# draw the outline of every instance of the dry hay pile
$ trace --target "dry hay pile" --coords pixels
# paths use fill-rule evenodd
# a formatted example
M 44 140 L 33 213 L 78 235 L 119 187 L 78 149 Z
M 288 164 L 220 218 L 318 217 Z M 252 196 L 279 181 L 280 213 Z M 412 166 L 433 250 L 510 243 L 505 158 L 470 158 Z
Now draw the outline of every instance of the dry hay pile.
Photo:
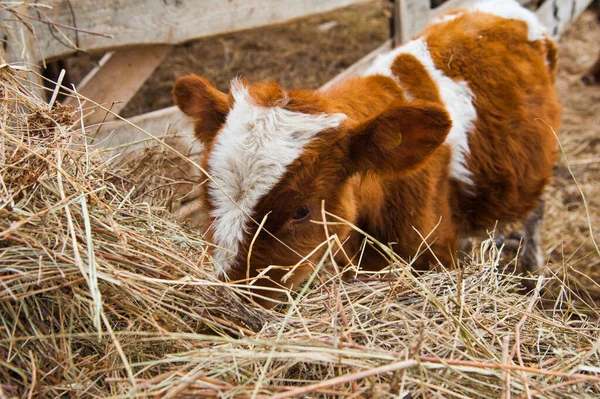
M 594 231 L 596 242 L 600 241 L 600 86 L 584 86 L 580 78 L 596 60 L 600 49 L 600 22 L 592 10 L 588 10 L 579 17 L 560 40 L 559 65 L 559 74 L 557 80 L 557 88 L 563 108 L 563 119 L 560 134 L 561 143 L 568 157 L 568 165 L 562 156 L 555 167 L 552 187 L 548 191 L 546 211 L 547 215 L 543 228 L 546 253 L 550 255 L 550 261 L 557 266 L 553 269 L 560 275 L 569 275 L 572 288 L 579 286 L 586 287 L 590 295 L 589 301 L 595 301 L 597 307 L 600 307 L 600 258 L 597 253 L 589 231 L 590 221 Z M 585 204 L 581 195 L 581 190 L 586 194 Z M 576 179 L 576 184 L 571 171 Z
M 199 334 L 231 333 L 247 327 L 257 329 L 268 318 L 261 310 L 243 306 L 239 298 L 216 282 L 201 266 L 207 247 L 200 236 L 169 221 L 165 212 L 137 199 L 143 192 L 138 193 L 127 178 L 115 175 L 86 144 L 80 125 L 80 109 L 58 106 L 52 110 L 34 95 L 20 73 L 5 65 L 0 70 L 1 95 L 0 178 L 0 332 L 0 379 L 3 397 L 21 396 L 52 397 L 71 392 L 84 396 L 104 397 L 111 393 L 128 392 L 118 381 L 124 376 L 129 383 L 136 383 L 139 362 L 158 361 L 171 352 L 189 351 L 191 347 L 184 341 L 153 339 L 171 331 Z M 145 376 L 153 375 L 166 367 L 156 364 Z
M 498 273 L 498 252 L 487 240 L 476 258 L 460 270 L 433 272 L 416 279 L 400 261 L 394 265 L 395 275 L 361 275 L 349 284 L 322 271 L 310 286 L 294 294 L 292 304 L 272 311 L 262 310 L 210 277 L 210 263 L 202 237 L 169 221 L 165 210 L 145 202 L 150 188 L 126 170 L 116 175 L 87 145 L 81 130 L 80 109 L 61 107 L 51 109 L 32 93 L 19 72 L 5 65 L 1 70 L 2 91 L 0 154 L 1 199 L 0 208 L 0 352 L 1 397 L 54 397 L 63 395 L 89 397 L 182 396 L 246 397 L 256 396 L 295 397 L 301 395 L 364 397 L 499 397 L 509 387 L 513 395 L 548 397 L 598 397 L 600 333 L 596 324 L 586 318 L 595 311 L 564 304 L 568 311 L 541 312 L 537 293 L 517 294 L 518 277 Z
M 116 171 L 88 147 L 80 122 L 82 109 L 50 106 L 36 97 L 20 71 L 5 65 L 0 68 L 1 101 L 0 124 L 0 397 L 240 397 L 391 397 L 410 398 L 459 397 L 496 398 L 500 397 L 595 398 L 600 395 L 600 333 L 597 310 L 571 298 L 569 287 L 558 282 L 560 298 L 545 312 L 540 307 L 539 288 L 526 296 L 518 293 L 519 277 L 501 272 L 500 255 L 489 239 L 459 269 L 435 271 L 415 278 L 405 263 L 396 259 L 389 274 L 361 274 L 347 283 L 321 267 L 306 286 L 291 295 L 290 303 L 268 311 L 252 304 L 238 288 L 218 283 L 211 275 L 211 262 L 201 235 L 169 221 L 167 211 L 148 200 L 150 192 L 163 193 L 156 179 L 141 179 L 136 169 Z

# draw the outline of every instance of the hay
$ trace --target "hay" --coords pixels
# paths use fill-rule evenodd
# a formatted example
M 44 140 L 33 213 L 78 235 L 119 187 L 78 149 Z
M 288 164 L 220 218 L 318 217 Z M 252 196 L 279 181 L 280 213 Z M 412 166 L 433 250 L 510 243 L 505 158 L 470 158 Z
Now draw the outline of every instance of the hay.
M 322 269 L 309 286 L 293 294 L 289 305 L 267 311 L 249 302 L 236 288 L 214 281 L 203 237 L 170 221 L 164 208 L 154 205 L 169 195 L 168 184 L 133 163 L 118 172 L 87 147 L 80 123 L 81 109 L 59 106 L 51 110 L 33 94 L 21 71 L 5 65 L 0 69 L 2 89 L 0 152 L 1 201 L 0 206 L 0 397 L 264 397 L 403 397 L 502 397 L 589 398 L 600 396 L 600 329 L 587 316 L 596 312 L 564 297 L 563 307 L 542 312 L 538 289 L 527 295 L 518 294 L 519 277 L 500 272 L 499 253 L 490 239 L 458 269 L 436 271 L 415 277 L 401 260 L 395 261 L 389 274 L 360 274 L 348 283 Z
M 600 104 L 597 91 L 581 93 L 577 77 L 567 76 L 568 66 L 562 65 L 559 87 L 567 107 L 562 141 L 571 163 L 591 206 L 591 218 L 585 216 L 578 190 L 563 159 L 557 167 L 554 188 L 549 194 L 544 237 L 555 275 L 526 295 L 519 293 L 520 277 L 511 274 L 514 258 L 501 253 L 489 239 L 454 270 L 437 270 L 415 277 L 404 262 L 397 258 L 384 273 L 363 273 L 347 283 L 323 266 L 307 286 L 290 295 L 289 303 L 269 311 L 252 304 L 240 288 L 215 281 L 206 243 L 199 233 L 173 223 L 165 206 L 179 195 L 177 182 L 158 173 L 168 167 L 164 150 L 146 152 L 143 158 L 131 159 L 119 169 L 105 163 L 88 145 L 81 125 L 82 108 L 58 106 L 52 109 L 37 97 L 23 70 L 5 65 L 0 66 L 0 374 L 0 398 L 89 397 L 271 397 L 475 398 L 595 398 L 600 396 L 600 330 L 598 324 L 598 284 L 585 275 L 598 276 L 600 261 L 589 239 L 588 225 L 596 226 L 599 206 L 597 144 Z M 590 29 L 600 29 L 589 16 L 585 25 L 566 37 L 571 46 L 566 53 L 580 51 L 581 40 L 591 40 Z
M 64 391 L 85 389 L 87 395 L 104 396 L 113 389 L 103 380 L 122 371 L 133 381 L 132 363 L 137 357 L 146 359 L 160 357 L 167 350 L 189 349 L 182 342 L 169 345 L 141 343 L 138 333 L 160 334 L 164 332 L 237 334 L 247 328 L 258 329 L 267 317 L 260 310 L 247 307 L 234 295 L 198 266 L 206 256 L 206 245 L 199 234 L 184 229 L 169 220 L 165 211 L 138 200 L 140 195 L 126 178 L 115 175 L 87 145 L 81 130 L 79 109 L 61 106 L 48 111 L 48 105 L 35 96 L 19 72 L 5 65 L 0 70 L 2 91 L 0 150 L 0 264 L 2 333 L 0 378 L 5 392 L 23 394 L 28 388 L 42 396 L 54 396 Z
M 581 194 L 570 173 L 565 159 L 561 157 L 555 167 L 553 183 L 547 198 L 547 217 L 543 226 L 544 241 L 555 273 L 563 279 L 568 279 L 571 287 L 576 290 L 580 287 L 586 288 L 579 295 L 592 305 L 600 309 L 600 257 L 595 254 L 596 250 L 590 237 L 588 225 L 593 227 L 597 243 L 600 237 L 600 87 L 585 87 L 579 79 L 595 61 L 600 47 L 600 25 L 595 13 L 590 10 L 582 15 L 565 34 L 560 41 L 559 75 L 557 81 L 557 87 L 563 107 L 563 118 L 560 136 L 562 144 L 567 154 L 568 163 L 584 193 L 590 210 L 590 218 L 588 219 Z

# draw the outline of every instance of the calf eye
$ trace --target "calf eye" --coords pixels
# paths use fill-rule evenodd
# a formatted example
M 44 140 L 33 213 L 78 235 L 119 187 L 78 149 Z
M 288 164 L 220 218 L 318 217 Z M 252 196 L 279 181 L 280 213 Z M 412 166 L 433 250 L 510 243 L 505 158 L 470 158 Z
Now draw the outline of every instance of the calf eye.
M 310 209 L 306 206 L 301 206 L 303 207 L 298 208 L 295 213 L 293 217 L 293 220 L 297 222 L 306 219 L 311 213 Z

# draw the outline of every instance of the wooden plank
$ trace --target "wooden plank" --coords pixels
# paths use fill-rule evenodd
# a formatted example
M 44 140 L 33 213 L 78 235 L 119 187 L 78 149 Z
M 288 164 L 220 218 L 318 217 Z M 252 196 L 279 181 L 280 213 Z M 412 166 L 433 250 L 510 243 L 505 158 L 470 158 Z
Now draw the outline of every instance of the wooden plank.
M 123 47 L 146 44 L 177 44 L 201 37 L 262 26 L 268 24 L 280 23 L 291 19 L 328 11 L 353 4 L 364 2 L 367 0 L 214 0 L 102 0 L 79 0 L 75 1 L 59 0 L 40 0 L 35 7 L 29 7 L 22 18 L 31 24 L 40 47 L 44 49 L 44 56 L 48 59 L 64 57 L 74 53 L 76 49 L 73 44 L 88 52 L 106 51 Z M 18 56 L 20 41 L 10 40 L 8 44 L 7 52 Z M 52 28 L 47 24 L 35 19 L 55 22 L 68 26 L 77 26 L 78 32 L 61 27 Z M 0 12 L 0 20 L 15 19 L 7 12 Z M 84 31 L 99 33 L 112 36 L 112 38 L 84 33 Z M 41 59 L 42 53 L 37 53 L 37 61 Z M 48 6 L 52 8 L 42 8 L 39 4 Z M 0 27 L 0 35 L 4 33 Z
M 435 17 L 454 9 L 467 6 L 483 0 L 449 0 L 434 9 L 430 9 L 430 0 L 396 0 L 394 10 L 394 19 L 395 30 L 394 41 L 396 45 L 408 41 L 420 33 L 427 24 Z
M 110 109 L 118 115 L 142 85 L 168 54 L 173 47 L 169 45 L 152 45 L 124 49 L 109 53 L 100 61 L 98 66 L 87 75 L 77 87 L 78 93 Z M 87 114 L 84 120 L 87 125 L 113 119 L 113 114 L 104 112 L 100 108 L 96 108 L 95 112 Z M 71 97 L 67 103 L 75 104 L 76 100 Z
M 541 22 L 552 36 L 557 36 L 559 31 L 558 21 L 554 15 L 555 0 L 546 0 L 540 7 L 537 11 L 536 14 Z
M 406 30 L 403 21 L 403 16 L 406 20 L 407 16 L 402 11 L 403 7 L 400 0 L 392 0 L 393 2 L 392 16 L 393 24 L 392 22 L 393 30 L 391 33 L 392 43 L 393 41 L 393 47 L 397 47 L 405 41 Z
M 156 144 L 155 140 L 151 139 L 145 132 L 147 132 L 156 137 L 169 137 L 179 133 L 185 136 L 190 136 L 193 132 L 193 125 L 189 120 L 176 106 L 170 107 L 147 113 L 130 118 L 125 121 L 121 120 L 113 122 L 109 122 L 102 125 L 99 132 L 95 134 L 93 144 L 99 148 L 112 149 L 106 156 L 110 157 L 120 154 L 119 156 Z
M 576 19 L 590 6 L 593 1 L 594 0 L 576 0 L 575 3 L 573 17 L 571 20 L 572 21 Z M 600 4 L 598 3 L 597 2 L 596 8 L 597 12 L 600 11 Z
M 394 45 L 398 45 L 406 42 L 419 33 L 420 33 L 430 20 L 431 16 L 430 2 L 427 0 L 396 0 L 394 4 L 394 25 L 395 29 L 394 36 Z
M 577 19 L 586 8 L 591 4 L 592 0 L 546 0 L 536 12 L 536 14 L 542 24 L 546 27 L 548 31 L 554 38 L 558 38 L 568 27 L 573 20 Z
M 323 85 L 318 90 L 325 91 L 351 77 L 359 75 L 364 72 L 368 68 L 378 55 L 386 52 L 392 50 L 392 40 L 389 39 L 376 49 L 365 56 L 345 70 Z
M 30 32 L 31 27 L 26 25 L 13 15 L 11 14 L 0 12 L 0 31 L 1 37 L 4 41 L 2 46 L 0 46 L 0 57 L 4 62 L 17 63 L 21 64 L 32 71 L 27 73 L 27 76 L 30 81 L 36 83 L 37 87 L 32 87 L 42 99 L 46 98 L 43 81 L 41 77 L 41 70 L 38 61 L 43 49 L 34 41 Z M 23 13 L 28 9 L 24 4 L 19 4 L 14 7 L 15 11 Z M 14 45 L 9 46 L 9 43 L 14 43 Z M 7 48 L 12 47 L 10 52 Z

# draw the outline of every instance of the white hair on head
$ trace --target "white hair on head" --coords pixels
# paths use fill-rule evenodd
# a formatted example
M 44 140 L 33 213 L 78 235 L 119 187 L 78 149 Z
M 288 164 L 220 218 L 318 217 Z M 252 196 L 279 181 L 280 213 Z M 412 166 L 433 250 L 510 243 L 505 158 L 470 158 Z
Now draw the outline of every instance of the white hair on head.
M 249 216 L 261 198 L 268 194 L 284 175 L 288 166 L 301 156 L 303 148 L 320 132 L 341 126 L 347 116 L 343 114 L 325 114 L 313 115 L 287 110 L 279 106 L 271 107 L 263 107 L 254 103 L 245 85 L 237 79 L 231 83 L 234 104 L 221 131 L 217 136 L 208 161 L 210 171 L 220 188 L 212 180 L 208 184 L 208 193 L 214 205 L 211 215 L 215 219 L 213 225 L 213 242 L 217 245 L 214 258 L 219 276 L 227 276 L 249 225 Z

